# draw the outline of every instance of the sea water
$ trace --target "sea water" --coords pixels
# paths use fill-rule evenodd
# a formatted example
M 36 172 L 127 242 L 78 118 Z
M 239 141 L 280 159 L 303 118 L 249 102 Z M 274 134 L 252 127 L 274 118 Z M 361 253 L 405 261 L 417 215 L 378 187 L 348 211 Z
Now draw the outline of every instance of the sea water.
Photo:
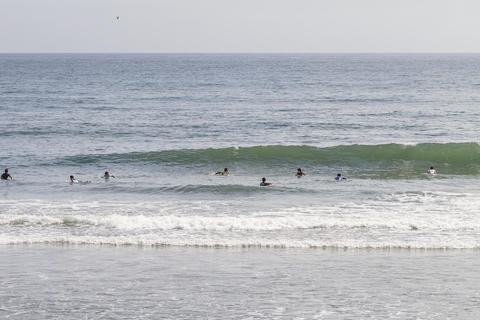
M 176 248 L 185 248 L 179 261 L 201 268 L 205 265 L 195 262 L 201 257 L 232 260 L 232 269 L 242 254 L 260 263 L 254 268 L 267 269 L 270 263 L 259 257 L 281 255 L 287 260 L 298 259 L 310 266 L 320 254 L 335 269 L 337 259 L 347 259 L 349 267 L 357 264 L 369 276 L 383 269 L 367 265 L 368 259 L 382 259 L 384 250 L 394 250 L 387 264 L 392 276 L 413 276 L 419 271 L 414 268 L 406 275 L 393 265 L 415 264 L 416 259 L 405 259 L 404 252 L 417 252 L 427 267 L 439 266 L 435 254 L 420 254 L 417 250 L 448 250 L 449 259 L 478 264 L 477 251 L 480 246 L 480 152 L 478 125 L 480 118 L 480 55 L 395 55 L 112 55 L 26 55 L 0 55 L 0 169 L 7 168 L 15 180 L 0 183 L 0 242 L 2 255 L 16 257 L 2 275 L 4 282 L 30 258 L 40 264 L 63 255 L 85 254 L 75 246 L 88 246 L 88 255 L 121 255 L 120 261 L 132 253 L 121 247 L 134 246 L 142 256 L 174 255 Z M 0 292 L 0 312 L 13 316 L 33 291 L 25 290 L 9 297 Z M 331 309 L 299 308 L 282 315 L 288 317 L 332 316 Z M 273 269 L 295 274 L 300 267 L 274 260 Z M 439 274 L 426 272 L 424 282 L 435 284 L 449 268 L 441 265 Z M 244 311 L 236 315 L 245 318 L 274 317 L 272 312 L 255 314 Z M 395 317 L 395 312 L 386 314 L 374 308 L 369 316 L 376 318 Z M 305 291 L 287 292 L 278 291 L 278 309 L 283 298 Z M 479 287 L 479 279 L 466 272 L 464 280 Z M 466 291 L 465 299 L 478 299 L 479 290 Z M 347 281 L 349 272 L 338 272 L 334 281 Z M 276 185 L 272 187 L 259 187 L 262 176 Z M 70 174 L 89 184 L 69 184 Z M 214 291 L 222 287 L 220 277 L 208 288 Z M 337 172 L 347 176 L 347 181 L 334 182 Z M 231 171 L 229 176 L 213 175 L 226 167 Z M 360 256 L 344 254 L 337 252 L 362 250 Z M 425 172 L 433 165 L 439 174 L 431 176 Z M 418 318 L 444 318 L 438 315 L 425 313 Z M 298 167 L 308 174 L 298 179 L 295 174 Z M 102 179 L 104 171 L 110 171 L 116 178 Z M 37 250 L 44 252 L 48 258 L 30 255 Z M 22 274 L 31 276 L 32 268 L 25 267 Z M 420 311 L 430 308 L 426 297 Z M 33 306 L 26 315 L 36 318 Z M 388 296 L 400 299 L 401 291 Z M 241 278 L 234 268 L 228 272 Z M 365 300 L 372 293 L 365 288 Z M 401 304 L 392 310 L 402 312 Z M 117 317 L 129 318 L 129 312 Z

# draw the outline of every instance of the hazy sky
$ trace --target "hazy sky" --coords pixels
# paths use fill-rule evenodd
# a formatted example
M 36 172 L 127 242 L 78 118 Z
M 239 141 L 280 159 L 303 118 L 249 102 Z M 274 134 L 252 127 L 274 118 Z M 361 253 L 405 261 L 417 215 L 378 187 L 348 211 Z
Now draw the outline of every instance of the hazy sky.
M 257 0 L 19 0 L 0 0 L 0 52 L 480 52 L 480 0 Z

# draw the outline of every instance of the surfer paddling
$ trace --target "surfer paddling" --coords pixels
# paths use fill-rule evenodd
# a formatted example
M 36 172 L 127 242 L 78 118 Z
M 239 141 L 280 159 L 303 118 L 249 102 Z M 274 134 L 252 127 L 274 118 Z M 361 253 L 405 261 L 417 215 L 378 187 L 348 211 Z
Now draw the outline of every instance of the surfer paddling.
M 261 180 L 260 186 L 272 186 L 275 184 L 268 182 L 266 182 L 266 178 L 264 176 Z
M 301 168 L 298 168 L 297 171 L 296 175 L 299 179 L 300 178 L 306 175 L 307 174 L 303 172 Z
M 88 180 L 86 181 L 82 181 L 78 180 L 72 175 L 70 175 L 70 184 L 88 184 L 92 182 L 93 181 Z
M 106 170 L 103 176 L 104 179 L 115 178 L 115 176 L 111 174 L 107 171 Z
M 224 170 L 222 171 L 218 171 L 214 174 L 216 175 L 220 175 L 224 176 L 229 175 L 229 171 L 228 168 L 224 168 Z

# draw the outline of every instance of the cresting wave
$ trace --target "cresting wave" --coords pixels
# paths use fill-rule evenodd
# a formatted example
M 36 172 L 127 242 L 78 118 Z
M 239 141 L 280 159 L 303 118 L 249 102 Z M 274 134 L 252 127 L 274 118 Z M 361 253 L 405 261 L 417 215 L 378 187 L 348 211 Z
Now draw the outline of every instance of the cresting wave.
M 363 145 L 342 145 L 322 148 L 309 146 L 289 146 L 277 145 L 263 146 L 199 149 L 187 149 L 146 152 L 82 155 L 71 156 L 62 158 L 57 161 L 56 165 L 82 165 L 107 163 L 112 164 L 135 163 L 193 167 L 209 165 L 222 166 L 253 166 L 257 165 L 272 166 L 292 165 L 301 166 L 345 166 L 361 169 L 388 168 L 423 168 L 427 165 L 441 166 L 442 172 L 449 174 L 478 174 L 480 170 L 480 147 L 478 143 L 471 142 L 469 143 L 426 143 L 413 145 L 397 144 Z

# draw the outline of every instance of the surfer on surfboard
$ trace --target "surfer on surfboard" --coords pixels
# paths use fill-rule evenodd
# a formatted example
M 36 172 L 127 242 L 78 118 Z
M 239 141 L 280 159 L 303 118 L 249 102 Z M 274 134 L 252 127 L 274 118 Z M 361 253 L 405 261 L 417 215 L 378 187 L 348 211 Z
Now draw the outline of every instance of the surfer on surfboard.
M 10 180 L 13 180 L 13 177 L 8 173 L 8 169 L 5 169 L 4 173 L 1 176 L 1 180 L 8 180 L 10 177 Z
M 300 178 L 306 175 L 302 170 L 303 169 L 299 168 L 298 167 L 296 175 L 299 179 Z
M 261 180 L 260 186 L 272 186 L 275 184 L 267 182 L 266 183 L 266 179 L 264 176 Z
M 92 182 L 93 181 L 88 180 L 86 181 L 82 181 L 78 180 L 72 175 L 70 175 L 70 184 L 74 184 L 78 183 L 79 184 L 88 184 Z
M 214 174 L 217 175 L 223 175 L 221 176 L 225 175 L 229 175 L 229 171 L 228 168 L 224 168 L 224 170 L 222 171 L 218 171 Z
M 106 170 L 103 176 L 104 179 L 115 178 L 115 176 L 111 174 L 107 171 Z

